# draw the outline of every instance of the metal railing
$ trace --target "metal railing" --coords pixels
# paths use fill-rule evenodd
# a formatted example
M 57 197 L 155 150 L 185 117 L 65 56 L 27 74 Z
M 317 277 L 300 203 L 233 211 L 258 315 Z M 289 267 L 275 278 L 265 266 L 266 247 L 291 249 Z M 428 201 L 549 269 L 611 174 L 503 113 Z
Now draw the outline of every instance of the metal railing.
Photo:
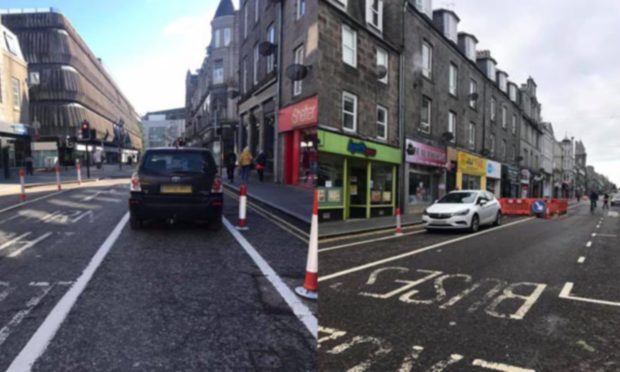
M 60 15 L 61 11 L 57 8 L 51 7 L 47 8 L 18 8 L 4 9 L 0 9 L 0 14 L 21 14 L 42 13 L 59 13 Z

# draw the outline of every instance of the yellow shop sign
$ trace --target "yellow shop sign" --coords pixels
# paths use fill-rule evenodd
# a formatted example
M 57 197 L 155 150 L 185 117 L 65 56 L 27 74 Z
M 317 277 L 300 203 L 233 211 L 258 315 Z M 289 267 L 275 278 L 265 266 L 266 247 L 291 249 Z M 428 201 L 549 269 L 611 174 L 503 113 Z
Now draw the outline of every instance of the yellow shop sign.
M 458 152 L 458 170 L 463 173 L 466 174 L 478 176 L 485 176 L 487 172 L 486 165 L 486 159 L 481 158 L 464 152 Z

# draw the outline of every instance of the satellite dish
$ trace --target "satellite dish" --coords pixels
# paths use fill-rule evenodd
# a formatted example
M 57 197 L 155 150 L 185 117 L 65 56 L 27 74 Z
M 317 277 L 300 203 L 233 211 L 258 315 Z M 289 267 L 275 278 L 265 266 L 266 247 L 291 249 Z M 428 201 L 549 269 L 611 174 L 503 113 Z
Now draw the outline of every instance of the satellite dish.
M 471 93 L 469 96 L 470 99 L 476 101 L 478 100 L 479 96 L 477 92 L 473 92 L 475 93 Z
M 268 56 L 273 55 L 276 49 L 276 45 L 268 41 L 263 41 L 265 42 L 261 42 L 258 46 L 259 52 L 261 56 Z
M 307 66 L 299 64 L 292 64 L 287 67 L 286 71 L 286 75 L 290 80 L 294 81 L 298 81 L 302 80 L 307 76 L 311 66 Z
M 442 141 L 447 142 L 453 141 L 454 137 L 453 133 L 449 132 L 443 132 L 441 135 L 441 137 Z
M 407 147 L 406 151 L 408 155 L 415 155 L 416 151 L 414 146 L 410 143 L 407 146 Z
M 240 94 L 239 95 L 239 91 L 235 90 L 230 90 L 228 93 L 228 95 L 229 99 L 233 99 L 237 98 Z
M 381 65 L 378 65 L 376 69 L 376 74 L 378 79 L 382 79 L 386 77 L 387 75 L 387 70 L 385 66 Z

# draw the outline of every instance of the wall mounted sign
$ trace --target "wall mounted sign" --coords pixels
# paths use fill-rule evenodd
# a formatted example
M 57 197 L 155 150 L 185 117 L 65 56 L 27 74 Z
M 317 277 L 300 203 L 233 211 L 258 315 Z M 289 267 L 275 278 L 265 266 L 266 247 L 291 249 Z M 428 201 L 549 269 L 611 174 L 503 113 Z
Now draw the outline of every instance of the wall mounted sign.
M 279 111 L 279 131 L 283 132 L 315 125 L 318 121 L 318 97 L 315 96 L 284 108 Z
M 463 152 L 458 152 L 458 169 L 461 173 L 477 176 L 486 176 L 487 173 L 486 160 L 482 158 Z
M 407 139 L 406 142 L 406 162 L 437 167 L 442 167 L 446 166 L 447 158 L 447 153 L 442 149 L 431 146 L 418 142 Z
M 373 148 L 368 147 L 365 142 L 356 142 L 351 139 L 350 139 L 347 146 L 347 150 L 352 154 L 360 154 L 364 155 L 368 157 L 372 157 L 376 156 L 377 152 L 377 150 Z
M 497 162 L 489 160 L 487 160 L 487 177 L 495 179 L 501 179 L 501 164 Z

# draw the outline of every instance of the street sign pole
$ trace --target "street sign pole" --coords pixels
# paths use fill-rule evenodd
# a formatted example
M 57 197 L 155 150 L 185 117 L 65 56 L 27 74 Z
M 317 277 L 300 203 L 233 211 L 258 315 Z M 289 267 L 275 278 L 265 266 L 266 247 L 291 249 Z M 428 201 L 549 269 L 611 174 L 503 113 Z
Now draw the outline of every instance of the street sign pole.
M 86 164 L 87 174 L 87 178 L 90 179 L 90 163 L 89 146 L 87 142 L 86 147 Z

